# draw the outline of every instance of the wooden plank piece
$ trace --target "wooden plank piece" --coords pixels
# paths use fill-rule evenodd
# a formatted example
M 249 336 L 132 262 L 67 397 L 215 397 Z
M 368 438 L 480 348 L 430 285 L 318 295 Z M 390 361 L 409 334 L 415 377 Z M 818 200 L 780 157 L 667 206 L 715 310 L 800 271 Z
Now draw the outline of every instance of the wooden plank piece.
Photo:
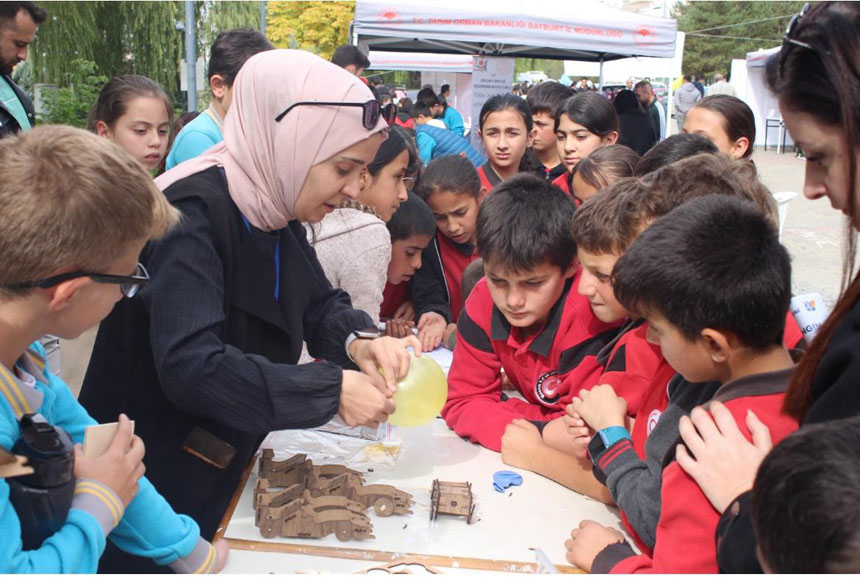
M 536 563 L 448 556 L 431 555 L 370 550 L 340 547 L 331 547 L 288 543 L 251 541 L 242 539 L 226 538 L 231 548 L 244 550 L 290 554 L 370 561 L 390 562 L 408 560 L 413 563 L 418 562 L 427 565 L 466 569 L 528 573 L 536 573 L 538 568 Z M 555 566 L 560 573 L 585 573 L 574 566 Z

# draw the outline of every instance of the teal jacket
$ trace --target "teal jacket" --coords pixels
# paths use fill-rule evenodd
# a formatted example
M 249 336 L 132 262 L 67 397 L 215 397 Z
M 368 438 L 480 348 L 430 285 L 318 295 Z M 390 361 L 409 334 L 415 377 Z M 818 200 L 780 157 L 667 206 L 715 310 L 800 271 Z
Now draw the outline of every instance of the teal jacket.
M 450 106 L 447 106 L 441 119 L 445 124 L 449 130 L 461 136 L 464 135 L 465 128 L 463 119 L 459 112 Z
M 77 479 L 74 499 L 64 527 L 44 541 L 39 549 L 23 551 L 19 519 L 9 500 L 10 489 L 6 479 L 0 481 L 0 573 L 95 573 L 108 535 L 117 546 L 131 554 L 147 557 L 178 572 L 211 571 L 215 563 L 215 552 L 209 543 L 200 538 L 198 525 L 188 516 L 177 515 L 144 476 L 139 482 L 139 492 L 123 512 L 121 500 L 106 486 L 91 479 Z M 41 345 L 33 344 L 15 366 L 35 378 L 35 387 L 24 384 L 7 368 L 0 364 L 0 446 L 10 452 L 19 437 L 19 419 L 23 414 L 38 412 L 51 424 L 63 428 L 75 443 L 82 443 L 85 428 L 96 423 L 78 402 L 63 381 L 48 371 Z
M 223 140 L 220 128 L 207 111 L 203 111 L 197 117 L 182 128 L 175 138 L 166 160 L 166 169 L 169 170 L 184 161 L 197 157 L 205 151 Z
M 421 160 L 425 165 L 435 158 L 448 155 L 462 155 L 467 157 L 476 168 L 486 162 L 486 158 L 470 144 L 466 138 L 448 130 L 424 124 L 416 126 L 415 130 L 416 136 L 416 142 Z

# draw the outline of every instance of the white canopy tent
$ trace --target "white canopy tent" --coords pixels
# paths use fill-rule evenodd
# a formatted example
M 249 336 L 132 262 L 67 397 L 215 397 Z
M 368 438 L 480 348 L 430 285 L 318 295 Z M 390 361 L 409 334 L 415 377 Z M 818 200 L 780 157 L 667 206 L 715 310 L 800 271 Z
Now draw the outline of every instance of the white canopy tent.
M 511 57 L 540 58 L 601 62 L 633 56 L 672 58 L 675 54 L 676 22 L 671 19 L 657 18 L 617 9 L 589 0 L 579 0 L 575 2 L 534 4 L 527 6 L 520 0 L 478 0 L 468 3 L 457 0 L 399 0 L 396 4 L 386 0 L 357 0 L 352 40 L 366 51 L 424 52 Z
M 732 60 L 731 76 L 731 83 L 735 88 L 738 97 L 748 104 L 754 113 L 756 124 L 756 146 L 764 145 L 766 135 L 769 146 L 775 146 L 785 135 L 785 142 L 788 147 L 794 143 L 785 131 L 784 125 L 780 124 L 781 116 L 777 99 L 768 89 L 765 82 L 765 71 L 764 67 L 769 57 L 777 53 L 781 47 L 747 53 L 745 60 L 738 59 Z
M 437 72 L 464 73 L 471 74 L 473 65 L 472 55 L 420 53 L 412 53 L 377 51 L 370 51 L 368 58 L 371 63 L 370 69 L 375 70 L 433 71 Z
M 623 83 L 627 78 L 639 79 L 644 78 L 676 78 L 682 75 L 683 49 L 686 34 L 679 31 L 676 35 L 676 53 L 672 58 L 636 57 L 618 59 L 607 62 L 604 67 L 604 77 L 608 83 L 617 82 Z M 598 76 L 600 71 L 598 63 L 586 61 L 575 61 L 565 60 L 564 65 L 564 71 L 573 81 L 583 76 Z

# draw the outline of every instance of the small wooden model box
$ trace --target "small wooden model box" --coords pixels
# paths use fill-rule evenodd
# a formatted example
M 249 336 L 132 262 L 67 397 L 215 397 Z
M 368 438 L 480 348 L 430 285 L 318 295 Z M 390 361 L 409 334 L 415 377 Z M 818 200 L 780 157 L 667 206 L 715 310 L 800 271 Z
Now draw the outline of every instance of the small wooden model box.
M 471 482 L 441 482 L 436 478 L 432 484 L 431 495 L 430 519 L 435 520 L 437 514 L 457 515 L 466 517 L 467 524 L 471 524 L 474 515 L 475 505 L 471 489 Z

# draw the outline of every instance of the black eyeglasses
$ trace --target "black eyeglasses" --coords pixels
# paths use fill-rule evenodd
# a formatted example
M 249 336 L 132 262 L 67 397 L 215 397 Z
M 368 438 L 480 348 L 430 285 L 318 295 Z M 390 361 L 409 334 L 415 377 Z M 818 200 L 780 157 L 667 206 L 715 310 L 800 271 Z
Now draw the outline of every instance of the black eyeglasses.
M 279 122 L 294 108 L 298 106 L 327 106 L 350 107 L 361 107 L 363 111 L 362 119 L 363 125 L 366 129 L 371 130 L 375 128 L 380 116 L 381 106 L 377 100 L 373 99 L 363 103 L 341 102 L 302 101 L 292 104 L 275 118 L 275 122 Z
M 814 50 L 812 46 L 809 44 L 792 38 L 797 26 L 806 14 L 810 8 L 810 3 L 805 3 L 800 12 L 791 17 L 787 26 L 783 40 L 784 44 L 791 44 L 805 48 L 810 50 Z
M 133 298 L 150 279 L 148 272 L 142 264 L 138 263 L 135 274 L 130 276 L 112 275 L 99 273 L 79 271 L 65 273 L 37 281 L 29 281 L 8 286 L 8 290 L 17 290 L 29 288 L 50 288 L 68 280 L 77 278 L 88 277 L 97 283 L 118 284 L 123 295 L 128 298 Z

